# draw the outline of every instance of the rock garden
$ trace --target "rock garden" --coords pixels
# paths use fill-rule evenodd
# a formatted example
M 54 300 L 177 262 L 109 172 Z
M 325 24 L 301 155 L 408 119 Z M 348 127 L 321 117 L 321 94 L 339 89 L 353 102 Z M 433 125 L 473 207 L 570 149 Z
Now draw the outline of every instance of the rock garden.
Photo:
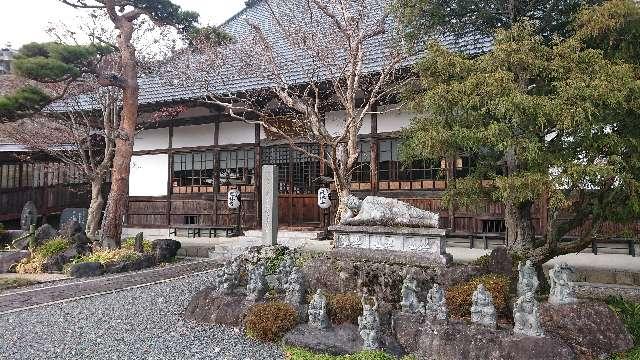
M 201 323 L 225 325 L 243 329 L 250 338 L 282 345 L 290 359 L 329 359 L 344 357 L 350 359 L 387 359 L 404 357 L 422 359 L 606 359 L 632 349 L 640 317 L 638 308 L 619 299 L 608 304 L 588 299 L 577 299 L 574 293 L 571 268 L 561 264 L 550 270 L 548 278 L 540 279 L 530 262 L 515 261 L 501 248 L 472 265 L 436 265 L 398 261 L 373 251 L 361 250 L 363 257 L 336 251 L 319 254 L 305 254 L 278 246 L 254 247 L 219 269 L 211 284 L 193 297 L 185 312 L 185 319 Z
M 20 274 L 61 273 L 74 277 L 87 277 L 138 270 L 173 261 L 180 246 L 179 242 L 167 239 L 150 242 L 143 239 L 143 233 L 138 234 L 135 238 L 125 239 L 119 249 L 102 249 L 99 242 L 95 242 L 87 236 L 81 224 L 76 221 L 68 221 L 58 230 L 48 224 L 22 232 L 16 233 L 6 246 L 6 250 L 0 252 L 0 273 L 14 272 Z

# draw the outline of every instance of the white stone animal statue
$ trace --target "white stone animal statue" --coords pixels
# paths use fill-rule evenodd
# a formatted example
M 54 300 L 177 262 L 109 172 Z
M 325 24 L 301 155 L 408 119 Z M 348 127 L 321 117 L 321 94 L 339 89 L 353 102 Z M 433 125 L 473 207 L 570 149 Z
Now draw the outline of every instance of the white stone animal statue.
M 373 196 L 367 196 L 363 201 L 352 195 L 346 199 L 345 204 L 348 209 L 343 215 L 341 219 L 341 225 L 358 226 L 378 226 L 401 227 L 430 228 L 438 228 L 439 224 L 439 214 L 432 212 L 423 210 L 401 201 L 389 198 Z

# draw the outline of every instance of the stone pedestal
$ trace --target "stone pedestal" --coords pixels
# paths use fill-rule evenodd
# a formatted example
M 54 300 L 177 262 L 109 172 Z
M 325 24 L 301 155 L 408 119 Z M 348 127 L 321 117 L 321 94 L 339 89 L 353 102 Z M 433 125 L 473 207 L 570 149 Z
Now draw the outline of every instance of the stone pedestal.
M 262 184 L 261 188 L 262 196 L 262 223 L 263 243 L 266 245 L 277 245 L 278 221 L 278 173 L 277 166 L 273 165 L 263 165 L 262 170 Z
M 385 253 L 392 257 L 405 254 L 419 255 L 420 258 L 438 265 L 449 265 L 452 261 L 452 256 L 446 253 L 446 230 L 433 228 L 388 227 L 384 226 L 358 226 L 336 225 L 328 229 L 334 233 L 335 249 L 340 250 L 372 250 Z

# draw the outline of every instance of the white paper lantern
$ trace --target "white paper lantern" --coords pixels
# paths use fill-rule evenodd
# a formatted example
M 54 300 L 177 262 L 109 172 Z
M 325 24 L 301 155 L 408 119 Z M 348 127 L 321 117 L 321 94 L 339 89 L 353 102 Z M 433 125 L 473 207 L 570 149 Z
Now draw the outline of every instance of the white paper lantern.
M 240 191 L 236 189 L 231 189 L 233 190 L 228 191 L 227 195 L 228 195 L 227 203 L 229 208 L 232 209 L 238 209 L 240 206 Z
M 318 206 L 323 209 L 327 209 L 331 207 L 330 194 L 330 189 L 328 188 L 320 188 L 318 191 Z

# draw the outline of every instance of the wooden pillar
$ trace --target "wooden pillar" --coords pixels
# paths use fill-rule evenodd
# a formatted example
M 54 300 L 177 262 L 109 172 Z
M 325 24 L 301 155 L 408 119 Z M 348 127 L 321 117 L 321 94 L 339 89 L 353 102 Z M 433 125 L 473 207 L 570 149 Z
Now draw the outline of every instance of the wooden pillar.
M 370 142 L 370 160 L 371 176 L 370 180 L 371 184 L 371 194 L 377 194 L 379 187 L 378 175 L 379 163 L 378 161 L 379 157 L 379 151 L 377 129 L 378 113 L 377 115 L 378 108 L 375 104 L 372 108 L 371 119 Z
M 169 128 L 168 151 L 168 169 L 167 192 L 167 204 L 166 208 L 167 226 L 171 228 L 171 203 L 173 187 L 173 140 L 173 135 L 174 131 L 173 122 L 170 122 Z
M 218 200 L 220 189 L 220 175 L 219 145 L 220 127 L 220 118 L 219 116 L 214 119 L 214 138 L 213 145 L 214 143 L 213 156 L 214 161 L 213 164 L 213 182 L 214 180 L 213 189 L 213 219 L 212 223 L 215 225 L 219 225 L 218 222 Z
M 254 146 L 254 192 L 256 208 L 256 227 L 261 227 L 262 222 L 261 199 L 262 190 L 261 183 L 261 160 L 262 156 L 260 143 L 261 139 L 261 125 L 255 123 L 254 128 L 255 133 Z

